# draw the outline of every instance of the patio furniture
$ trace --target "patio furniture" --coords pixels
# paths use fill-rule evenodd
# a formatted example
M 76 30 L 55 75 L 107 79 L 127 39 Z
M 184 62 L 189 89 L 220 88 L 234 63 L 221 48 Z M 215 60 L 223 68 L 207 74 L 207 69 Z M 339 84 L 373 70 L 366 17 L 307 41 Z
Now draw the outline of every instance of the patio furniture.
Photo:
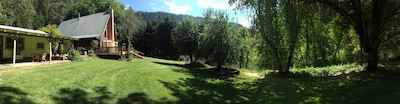
M 23 58 L 23 52 L 20 52 L 16 54 L 15 59 L 18 60 L 22 60 Z
M 41 61 L 41 54 L 38 54 L 35 53 L 31 54 L 32 58 L 32 62 L 37 61 Z
M 60 57 L 62 57 L 63 61 L 66 60 L 68 60 L 68 54 L 64 54 Z
M 41 57 L 41 61 L 44 61 L 42 60 L 46 61 L 46 59 L 47 53 L 43 53 Z

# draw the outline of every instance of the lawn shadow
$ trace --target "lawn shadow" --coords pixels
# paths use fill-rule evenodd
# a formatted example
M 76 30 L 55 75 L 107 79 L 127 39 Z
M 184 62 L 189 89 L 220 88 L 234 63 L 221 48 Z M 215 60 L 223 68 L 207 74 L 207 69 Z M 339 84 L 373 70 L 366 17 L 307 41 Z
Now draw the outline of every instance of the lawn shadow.
M 202 75 L 207 75 L 207 76 L 216 78 L 217 77 L 225 78 L 234 77 L 238 76 L 240 72 L 236 69 L 223 68 L 222 72 L 219 70 L 215 68 L 209 68 L 204 64 L 200 63 L 188 64 L 180 64 L 172 63 L 158 62 L 154 62 L 154 63 L 163 65 L 172 66 L 180 67 L 194 72 L 190 72 L 191 74 Z M 186 70 L 182 70 L 172 69 L 177 72 L 183 71 L 184 74 L 188 72 L 184 72 Z
M 6 86 L 0 86 L 0 104 L 34 104 L 34 102 L 27 97 L 28 93 L 24 92 L 17 88 Z
M 98 58 L 112 60 L 119 60 L 121 57 L 122 56 L 114 55 L 97 55 Z
M 160 80 L 158 81 L 174 93 L 171 94 L 179 99 L 177 103 L 182 104 L 190 103 L 199 104 L 207 103 L 208 104 L 233 103 L 246 103 L 250 104 L 269 103 L 372 103 L 400 103 L 400 100 L 396 99 L 400 96 L 400 83 L 393 84 L 393 82 L 400 82 L 400 79 L 388 78 L 379 78 L 349 77 L 345 76 L 335 77 L 314 77 L 306 72 L 292 73 L 288 76 L 284 77 L 278 76 L 277 73 L 262 79 L 248 80 L 250 79 L 243 79 L 239 77 L 221 78 L 203 71 L 190 69 L 185 70 L 179 69 L 175 69 L 175 71 L 193 76 L 189 78 L 182 78 L 174 82 L 168 82 Z
M 112 94 L 112 93 L 108 91 L 106 87 L 96 87 L 93 89 L 94 93 L 89 93 L 86 91 L 82 89 L 76 88 L 63 88 L 59 90 L 58 95 L 54 96 L 53 95 L 53 100 L 58 104 L 99 104 L 106 104 L 111 100 L 113 99 Z
M 120 98 L 117 103 L 120 104 L 173 104 L 173 102 L 169 101 L 165 98 L 164 98 L 159 101 L 154 100 L 150 99 L 146 93 L 140 92 L 134 92 L 136 93 L 132 93 L 123 98 Z
M 109 91 L 106 87 L 96 87 L 92 89 L 89 89 L 94 91 L 86 91 L 82 89 L 78 88 L 64 88 L 60 89 L 57 95 L 53 96 L 53 99 L 56 104 L 108 104 L 112 103 L 123 104 L 163 104 L 172 103 L 171 101 L 167 101 L 166 98 L 159 101 L 150 99 L 147 95 L 146 93 L 138 92 L 134 92 L 127 95 L 126 97 L 122 98 L 115 98 L 113 93 Z

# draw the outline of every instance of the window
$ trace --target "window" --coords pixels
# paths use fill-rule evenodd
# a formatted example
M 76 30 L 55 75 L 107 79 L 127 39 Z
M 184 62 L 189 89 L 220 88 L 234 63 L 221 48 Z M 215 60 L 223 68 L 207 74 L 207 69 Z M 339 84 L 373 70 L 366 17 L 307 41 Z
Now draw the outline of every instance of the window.
M 44 43 L 42 42 L 37 42 L 37 50 L 44 50 Z
M 16 40 L 17 46 L 16 44 L 17 50 L 24 50 L 24 38 L 19 38 Z M 7 37 L 6 42 L 6 49 L 13 49 L 13 39 L 12 39 L 9 37 Z

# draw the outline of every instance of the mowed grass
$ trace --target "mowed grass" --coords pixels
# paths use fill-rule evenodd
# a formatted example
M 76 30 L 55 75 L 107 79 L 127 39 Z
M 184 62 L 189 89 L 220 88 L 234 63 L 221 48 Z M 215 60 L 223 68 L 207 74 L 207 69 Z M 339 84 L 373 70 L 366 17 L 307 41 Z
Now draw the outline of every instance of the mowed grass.
M 27 97 L 37 103 L 54 103 L 54 98 L 65 93 L 61 93 L 59 92 L 65 89 L 73 91 L 74 90 L 83 92 L 88 93 L 88 97 L 89 99 L 92 93 L 96 93 L 94 89 L 102 88 L 106 88 L 106 91 L 110 92 L 110 97 L 117 98 L 121 98 L 125 97 L 131 93 L 146 93 L 151 99 L 167 98 L 173 101 L 178 99 L 170 95 L 172 92 L 165 88 L 160 81 L 172 82 L 180 78 L 186 78 L 190 76 L 176 72 L 171 69 L 183 69 L 178 67 L 162 65 L 154 63 L 155 59 L 149 60 L 136 60 L 131 62 L 127 62 L 115 60 L 93 59 L 82 62 L 77 62 L 63 63 L 38 67 L 29 67 L 13 69 L 0 70 L 2 74 L 0 83 L 2 87 L 13 87 L 27 93 Z M 114 103 L 118 99 L 112 99 Z M 172 62 L 175 63 L 181 64 L 178 62 Z M 69 92 L 73 94 L 74 92 Z
M 119 103 L 123 104 L 130 103 L 159 103 L 200 104 L 209 103 L 213 104 L 230 103 L 246 103 L 250 104 L 279 103 L 400 103 L 400 77 L 358 77 L 354 76 L 348 77 L 344 76 L 336 77 L 285 78 L 271 77 L 260 79 L 241 74 L 236 77 L 223 77 L 200 68 L 191 68 L 185 67 L 183 62 L 147 58 L 143 60 L 136 60 L 129 62 L 115 60 L 97 59 L 86 60 L 83 62 L 76 62 L 64 63 L 34 67 L 28 67 L 13 69 L 8 69 L 0 70 L 0 103 L 30 103 L 49 104 L 58 103 L 62 104 L 83 103 Z

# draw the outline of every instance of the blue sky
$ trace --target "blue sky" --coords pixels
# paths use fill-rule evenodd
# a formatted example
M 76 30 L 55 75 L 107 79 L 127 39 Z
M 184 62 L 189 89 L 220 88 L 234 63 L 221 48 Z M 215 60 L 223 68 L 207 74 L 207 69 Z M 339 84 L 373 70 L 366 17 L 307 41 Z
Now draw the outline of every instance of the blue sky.
M 120 0 L 120 2 L 124 4 L 126 6 L 132 7 L 135 11 L 140 11 L 155 12 L 159 11 L 172 13 L 177 14 L 185 14 L 194 16 L 198 17 L 202 17 L 203 15 L 203 11 L 208 8 L 212 8 L 220 10 L 225 10 L 229 13 L 231 18 L 233 18 L 233 20 L 231 21 L 241 24 L 246 27 L 249 27 L 250 21 L 250 20 L 247 15 L 246 15 L 239 11 L 236 12 L 232 9 L 236 8 L 234 6 L 230 6 L 228 3 L 229 0 Z

